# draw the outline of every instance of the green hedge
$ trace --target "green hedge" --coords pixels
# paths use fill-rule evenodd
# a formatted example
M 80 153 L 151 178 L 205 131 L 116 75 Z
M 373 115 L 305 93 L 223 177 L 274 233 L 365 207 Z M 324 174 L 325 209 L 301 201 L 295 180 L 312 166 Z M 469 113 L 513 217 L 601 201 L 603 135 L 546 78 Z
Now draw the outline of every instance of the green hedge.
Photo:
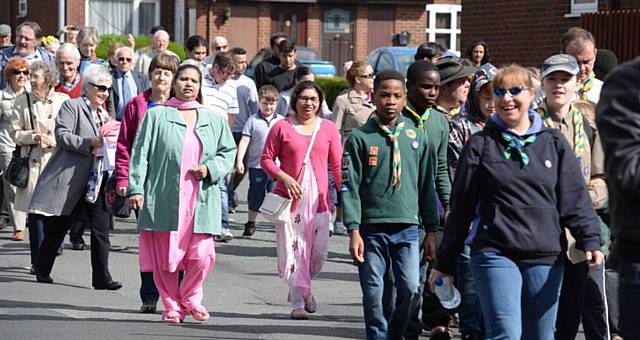
M 324 92 L 327 104 L 332 109 L 336 97 L 342 92 L 346 89 L 348 89 L 348 84 L 345 78 L 339 77 L 316 77 L 315 81 L 320 87 Z
M 128 41 L 127 36 L 123 35 L 109 34 L 105 34 L 100 36 L 101 42 L 96 48 L 96 55 L 101 58 L 106 59 L 107 55 L 107 51 L 111 45 L 115 42 L 120 42 L 128 46 L 129 45 Z M 180 58 L 180 60 L 184 60 L 186 56 L 183 46 L 175 42 L 170 42 L 167 49 L 177 54 Z M 135 48 L 138 49 L 144 47 L 151 46 L 151 37 L 146 35 L 136 36 L 135 39 L 136 43 Z

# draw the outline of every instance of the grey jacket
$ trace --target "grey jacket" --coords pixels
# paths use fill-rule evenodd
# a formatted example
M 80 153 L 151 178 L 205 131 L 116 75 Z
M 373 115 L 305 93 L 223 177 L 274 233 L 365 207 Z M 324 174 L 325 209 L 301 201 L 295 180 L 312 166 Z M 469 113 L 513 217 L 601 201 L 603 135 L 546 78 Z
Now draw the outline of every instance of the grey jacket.
M 90 146 L 92 139 L 98 136 L 98 127 L 89 107 L 82 98 L 64 101 L 56 119 L 55 134 L 57 148 L 42 172 L 35 187 L 30 207 L 28 212 L 59 216 L 66 216 L 71 214 L 79 201 L 84 198 L 88 180 L 93 162 L 92 150 Z

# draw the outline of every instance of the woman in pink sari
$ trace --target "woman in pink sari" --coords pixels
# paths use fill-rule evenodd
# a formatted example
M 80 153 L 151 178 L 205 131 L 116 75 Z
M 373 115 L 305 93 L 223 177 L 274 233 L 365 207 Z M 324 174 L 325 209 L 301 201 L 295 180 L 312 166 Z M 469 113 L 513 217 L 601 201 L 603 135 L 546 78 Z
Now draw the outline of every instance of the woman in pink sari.
M 276 224 L 278 267 L 279 276 L 284 279 L 289 287 L 289 298 L 293 309 L 290 315 L 292 319 L 308 319 L 308 313 L 316 312 L 316 302 L 311 290 L 311 280 L 321 269 L 326 259 L 332 208 L 328 193 L 328 174 L 326 170 L 328 166 L 340 189 L 340 163 L 342 151 L 340 135 L 334 123 L 321 117 L 320 105 L 323 101 L 323 93 L 317 85 L 310 81 L 302 81 L 295 86 L 291 98 L 291 110 L 294 114 L 274 125 L 266 140 L 261 160 L 261 166 L 270 177 L 277 180 L 274 193 L 284 197 L 293 198 L 290 222 Z M 304 160 L 316 129 L 316 135 L 308 160 Z M 280 167 L 276 163 L 277 158 L 280 162 Z

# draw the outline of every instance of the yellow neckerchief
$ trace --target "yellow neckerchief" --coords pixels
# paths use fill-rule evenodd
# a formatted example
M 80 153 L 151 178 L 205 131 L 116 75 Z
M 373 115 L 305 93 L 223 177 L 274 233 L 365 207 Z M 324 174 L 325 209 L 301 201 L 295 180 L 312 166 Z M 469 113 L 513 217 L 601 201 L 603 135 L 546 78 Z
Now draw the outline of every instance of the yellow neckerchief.
M 573 147 L 577 160 L 581 161 L 584 156 L 586 147 L 586 133 L 584 127 L 585 123 L 583 117 L 582 112 L 577 109 L 572 103 L 570 106 L 569 113 L 572 117 L 574 129 Z M 551 128 L 555 128 L 545 100 L 542 105 L 539 106 L 536 111 L 540 114 L 543 120 L 545 127 Z
M 453 117 L 461 112 L 461 106 L 451 109 L 450 111 L 436 104 L 435 107 L 435 108 L 443 113 L 448 120 L 451 120 Z
M 412 115 L 417 121 L 420 131 L 424 132 L 426 127 L 426 124 L 431 114 L 431 108 L 427 108 L 422 115 L 418 114 L 416 110 L 409 100 L 405 100 L 405 106 L 404 106 Z
M 578 93 L 581 100 L 588 100 L 588 98 L 587 94 L 593 87 L 593 85 L 595 77 L 595 74 L 592 70 L 591 72 L 588 79 L 583 83 L 578 84 Z

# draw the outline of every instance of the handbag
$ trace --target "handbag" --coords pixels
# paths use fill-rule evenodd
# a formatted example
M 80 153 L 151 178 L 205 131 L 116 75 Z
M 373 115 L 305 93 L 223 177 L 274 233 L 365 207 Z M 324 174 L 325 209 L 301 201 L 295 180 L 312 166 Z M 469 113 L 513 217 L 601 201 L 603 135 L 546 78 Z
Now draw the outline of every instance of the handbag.
M 26 157 L 21 157 L 21 147 L 18 143 L 14 151 L 13 151 L 11 160 L 3 176 L 3 179 L 15 186 L 19 188 L 26 188 L 28 181 L 30 168 L 29 167 L 30 155 L 33 150 L 33 146 L 30 146 L 30 149 Z M 32 108 L 29 93 L 25 92 L 27 98 L 29 114 L 29 118 L 31 130 L 34 130 Z
M 287 223 L 290 219 L 290 215 L 291 205 L 293 200 L 289 198 L 281 196 L 272 192 L 267 193 L 259 210 L 263 217 L 269 221 L 276 223 Z M 309 160 L 311 150 L 314 144 L 317 133 L 321 123 L 321 119 L 318 118 L 312 137 L 304 158 L 301 171 L 300 171 L 296 180 L 299 181 L 299 177 L 303 172 Z
M 116 176 L 114 172 L 108 179 L 106 183 L 105 192 L 105 199 L 106 205 L 108 209 L 115 217 L 123 218 L 127 218 L 131 215 L 131 210 L 129 207 L 129 199 L 125 196 L 121 196 L 117 194 L 116 180 Z

